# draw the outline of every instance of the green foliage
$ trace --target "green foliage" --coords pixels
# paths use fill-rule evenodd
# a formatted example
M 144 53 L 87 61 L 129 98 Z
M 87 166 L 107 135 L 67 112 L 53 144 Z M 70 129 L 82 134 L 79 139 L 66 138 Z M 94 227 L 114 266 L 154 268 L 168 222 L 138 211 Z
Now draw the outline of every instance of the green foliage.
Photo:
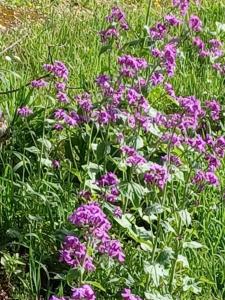
M 135 37 L 131 42 L 129 32 L 123 42 L 123 48 L 112 54 L 112 45 L 101 47 L 97 33 L 102 29 L 105 15 L 111 3 L 100 4 L 90 1 L 78 6 L 80 10 L 67 11 L 71 4 L 63 9 L 54 1 L 42 1 L 39 8 L 46 16 L 44 21 L 24 25 L 2 36 L 0 43 L 2 50 L 19 40 L 15 47 L 11 48 L 0 57 L 1 67 L 0 92 L 24 86 L 16 93 L 1 95 L 1 108 L 5 113 L 11 132 L 9 140 L 0 145 L 0 247 L 1 265 L 12 287 L 12 299 L 39 299 L 43 296 L 47 299 L 53 292 L 62 295 L 77 281 L 77 271 L 67 269 L 58 263 L 58 250 L 65 235 L 75 232 L 67 220 L 68 216 L 80 203 L 77 194 L 81 188 L 87 188 L 92 191 L 97 201 L 101 201 L 93 181 L 108 169 L 117 170 L 123 179 L 120 183 L 121 200 L 124 213 L 121 219 L 114 217 L 112 206 L 106 202 L 104 209 L 108 211 L 114 227 L 114 235 L 121 238 L 127 258 L 126 265 L 118 265 L 111 261 L 99 259 L 100 268 L 95 275 L 91 275 L 84 279 L 83 283 L 91 284 L 98 292 L 98 299 L 120 299 L 119 291 L 126 286 L 130 287 L 145 299 L 157 300 L 188 299 L 225 299 L 225 238 L 224 229 L 225 215 L 223 194 L 224 186 L 224 161 L 220 172 L 221 188 L 218 192 L 206 189 L 201 195 L 192 190 L 183 200 L 183 187 L 188 169 L 174 169 L 174 189 L 169 191 L 166 200 L 160 191 L 147 188 L 138 176 L 144 174 L 144 167 L 137 170 L 127 167 L 121 160 L 114 142 L 115 132 L 87 126 L 73 131 L 67 131 L 54 137 L 51 131 L 51 117 L 55 103 L 55 99 L 41 91 L 37 93 L 24 85 L 43 74 L 42 65 L 53 60 L 63 60 L 71 70 L 70 95 L 83 91 L 93 92 L 94 102 L 99 96 L 93 81 L 98 74 L 107 71 L 109 62 L 112 74 L 116 69 L 115 57 L 124 49 L 132 54 L 140 50 L 140 56 L 148 53 L 149 49 L 143 49 L 142 45 L 145 40 L 142 35 L 147 7 L 142 1 L 133 6 L 124 3 Z M 183 57 L 177 68 L 177 75 L 173 80 L 174 87 L 179 95 L 195 95 L 203 100 L 216 97 L 224 104 L 224 79 L 216 75 L 206 62 L 197 56 L 195 51 L 191 46 L 189 39 L 183 42 Z M 224 40 L 224 1 L 209 1 L 197 12 L 206 25 L 206 38 L 209 39 L 216 35 Z M 166 150 L 157 147 L 157 139 L 161 136 L 159 128 L 155 126 L 150 127 L 151 138 L 147 140 L 147 135 L 137 135 L 134 131 L 127 137 L 137 150 L 153 160 L 158 160 L 158 152 Z M 162 87 L 156 87 L 146 96 L 153 108 L 168 113 L 178 111 L 177 102 L 167 95 Z M 35 108 L 35 115 L 22 121 L 16 114 L 17 108 L 22 105 L 28 105 Z M 55 171 L 52 167 L 52 158 L 62 160 L 60 169 Z M 188 162 L 191 157 L 185 157 L 185 150 L 178 148 L 176 154 Z M 31 3 L 17 0 L 8 4 L 23 6 Z M 153 6 L 151 24 L 157 17 L 157 12 Z M 222 123 L 220 131 L 225 131 Z M 197 163 L 193 153 L 192 160 Z

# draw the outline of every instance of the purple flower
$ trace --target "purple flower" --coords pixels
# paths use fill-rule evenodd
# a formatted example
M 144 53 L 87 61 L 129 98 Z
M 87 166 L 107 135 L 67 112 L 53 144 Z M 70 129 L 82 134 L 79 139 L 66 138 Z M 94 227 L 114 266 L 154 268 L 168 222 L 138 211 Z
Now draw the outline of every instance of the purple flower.
M 219 167 L 220 167 L 221 164 L 220 161 L 215 155 L 209 153 L 205 155 L 205 159 L 207 160 L 208 164 L 208 169 L 213 172 Z
M 61 78 L 65 80 L 68 80 L 68 73 L 69 73 L 67 68 L 63 63 L 59 61 L 55 61 L 54 64 L 45 64 L 44 67 L 45 70 L 51 73 L 56 77 Z
M 121 29 L 126 30 L 130 29 L 129 28 L 128 23 L 127 24 L 125 13 L 118 7 L 113 7 L 110 15 L 106 17 L 106 20 L 111 23 L 115 23 L 114 22 L 119 24 Z
M 132 105 L 136 103 L 140 97 L 141 96 L 135 89 L 131 88 L 129 89 L 128 90 L 127 96 L 128 102 L 131 106 Z
M 195 184 L 202 185 L 205 179 L 205 173 L 203 171 L 199 170 L 198 169 L 195 175 L 192 180 L 193 183 Z
M 58 120 L 63 120 L 65 118 L 66 114 L 65 110 L 63 109 L 57 109 L 54 113 L 54 118 Z
M 213 57 L 219 57 L 223 55 L 223 51 L 221 49 L 223 45 L 219 40 L 215 39 L 211 39 L 209 42 L 210 46 L 211 44 L 210 52 Z
M 156 58 L 162 57 L 161 56 L 162 54 L 160 50 L 156 48 L 153 48 L 151 51 L 152 56 Z
M 210 56 L 210 51 L 206 50 L 201 50 L 199 53 L 200 57 L 204 57 L 202 58 Z
M 196 32 L 198 32 L 202 30 L 202 22 L 198 16 L 192 15 L 191 16 L 189 20 L 189 25 L 190 29 Z
M 167 155 L 163 157 L 163 160 L 174 165 L 178 167 L 181 166 L 182 163 L 179 157 L 175 155 L 170 154 L 172 155 L 169 156 Z
M 109 172 L 99 178 L 97 181 L 98 186 L 102 187 L 111 186 L 117 185 L 119 182 L 119 180 L 117 176 L 113 172 Z
M 166 17 L 165 15 L 165 20 L 169 25 L 174 26 L 178 26 L 183 23 L 182 22 L 182 21 L 178 19 L 173 15 L 167 15 Z
M 84 93 L 84 94 L 76 96 L 75 99 L 78 103 L 81 108 L 84 112 L 89 112 L 91 111 L 93 107 L 91 99 L 91 95 L 87 93 Z
M 111 120 L 111 116 L 108 111 L 104 110 L 101 110 L 97 112 L 97 120 L 99 123 L 100 124 L 104 125 L 109 123 Z
M 186 15 L 187 12 L 189 8 L 190 2 L 190 0 L 172 0 L 172 3 L 174 6 L 179 8 L 182 15 Z
M 121 218 L 122 216 L 122 211 L 120 207 L 115 207 L 114 211 L 113 212 L 114 216 L 118 218 Z
M 63 119 L 65 123 L 72 127 L 76 126 L 78 125 L 80 121 L 80 117 L 79 116 L 75 111 L 71 111 L 69 114 L 65 114 Z
M 56 98 L 57 98 L 59 102 L 64 103 L 69 103 L 70 102 L 67 95 L 64 93 L 60 91 L 59 90 L 56 96 Z
M 118 197 L 120 194 L 119 189 L 118 191 L 117 187 L 112 187 L 105 195 L 106 200 L 111 203 L 115 203 L 116 202 Z
M 77 300 L 95 300 L 96 298 L 95 294 L 93 290 L 90 285 L 85 284 L 85 285 L 82 286 L 78 288 L 73 288 L 72 291 L 72 299 Z
M 119 144 L 123 144 L 124 142 L 124 136 L 122 132 L 120 132 L 116 134 L 116 137 L 117 141 Z
M 93 264 L 93 259 L 87 253 L 86 246 L 82 243 L 81 243 L 77 237 L 73 236 L 66 236 L 64 242 L 60 251 L 60 262 L 64 262 L 73 268 L 77 268 L 82 267 L 87 271 L 93 271 L 95 270 L 95 266 Z
M 210 172 L 205 172 L 201 170 L 198 170 L 195 175 L 193 179 L 192 180 L 193 183 L 199 185 L 200 187 L 204 187 L 205 184 L 214 185 L 212 186 L 217 186 L 219 185 L 219 181 L 217 177 L 213 172 L 209 171 Z
M 198 152 L 200 153 L 204 153 L 205 151 L 206 143 L 202 138 L 200 135 L 196 135 L 198 136 L 194 138 L 189 138 L 188 141 L 187 141 L 190 146 Z
M 123 299 L 124 300 L 142 300 L 139 296 L 132 294 L 130 289 L 126 288 L 125 288 L 122 293 L 121 295 Z
M 127 77 L 131 77 L 131 78 L 136 76 L 138 72 L 148 67 L 148 65 L 147 61 L 143 58 L 139 58 L 128 55 L 124 55 L 124 56 L 119 57 L 118 62 L 121 67 L 120 72 L 122 76 Z
M 135 155 L 136 154 L 136 150 L 133 148 L 128 146 L 125 146 L 121 147 L 121 149 L 122 153 L 127 155 L 130 156 Z
M 214 149 L 215 154 L 221 158 L 223 158 L 225 154 L 225 138 L 223 137 L 218 137 L 213 146 L 213 151 Z
M 128 114 L 127 118 L 128 124 L 128 126 L 131 128 L 135 128 L 136 124 L 136 121 L 134 115 Z
M 114 259 L 116 259 L 121 263 L 123 263 L 125 260 L 125 255 L 122 249 L 120 242 L 117 240 L 107 240 L 101 244 L 99 248 L 99 251 L 106 254 Z
M 176 60 L 177 52 L 176 45 L 174 43 L 170 43 L 166 45 L 163 52 L 164 65 L 168 75 L 170 77 L 174 76 L 174 74 L 176 66 Z
M 66 84 L 63 82 L 56 82 L 55 85 L 56 90 L 59 92 L 59 91 L 64 92 L 66 88 Z
M 55 169 L 59 169 L 60 167 L 60 161 L 56 160 L 52 160 L 52 167 Z
M 177 99 L 184 111 L 183 117 L 182 118 L 182 122 L 180 126 L 181 129 L 185 130 L 189 128 L 196 129 L 198 125 L 199 119 L 200 117 L 204 116 L 205 112 L 202 110 L 200 101 L 193 96 L 190 96 L 186 97 L 178 97 Z
M 79 192 L 79 196 L 87 200 L 91 200 L 91 197 L 92 195 L 90 191 L 82 190 Z
M 206 172 L 205 175 L 205 179 L 207 183 L 214 186 L 218 186 L 219 185 L 219 181 L 217 176 L 212 172 L 208 171 L 210 172 Z
M 203 51 L 205 47 L 205 45 L 201 38 L 197 36 L 198 37 L 194 37 L 193 40 L 193 45 L 197 47 L 199 50 Z
M 138 108 L 141 108 L 144 112 L 148 112 L 148 111 L 150 107 L 148 100 L 141 95 L 141 96 L 138 102 Z
M 46 87 L 48 84 L 45 80 L 41 79 L 37 80 L 33 80 L 31 83 L 31 85 L 33 88 L 37 88 Z
M 33 111 L 27 106 L 24 106 L 17 109 L 17 114 L 22 117 L 27 117 L 31 115 L 32 113 L 33 115 Z
M 147 162 L 145 158 L 139 154 L 137 153 L 134 154 L 136 155 L 129 156 L 126 161 L 127 164 L 133 166 L 139 166 Z
M 156 86 L 163 82 L 164 78 L 162 74 L 157 71 L 153 73 L 150 79 L 150 83 L 151 82 L 153 86 Z
M 121 149 L 122 153 L 126 155 L 127 156 L 126 163 L 131 166 L 136 166 L 141 165 L 147 162 L 145 158 L 139 154 L 138 153 L 134 148 L 127 146 L 122 146 Z
M 48 299 L 51 300 L 65 300 L 67 299 L 63 297 L 59 297 L 61 298 L 54 296 L 52 296 Z
M 183 140 L 182 136 L 178 136 L 177 134 L 164 133 L 161 138 L 163 142 L 169 143 L 171 145 L 176 146 L 180 146 L 183 141 Z
M 63 125 L 62 125 L 58 123 L 54 125 L 53 128 L 54 130 L 59 131 L 60 131 L 64 129 Z
M 150 37 L 154 40 L 160 40 L 164 38 L 166 34 L 167 30 L 166 26 L 164 25 L 166 24 L 158 23 L 157 24 L 149 29 L 149 33 Z
M 144 174 L 144 178 L 145 182 L 150 184 L 155 185 L 161 189 L 163 189 L 168 179 L 168 172 L 166 168 L 166 167 L 153 163 L 150 167 L 149 171 L 148 172 Z
M 113 28 L 109 28 L 105 30 L 103 30 L 99 32 L 101 40 L 101 43 L 105 44 L 109 41 L 113 39 L 117 39 L 119 37 L 119 33 L 116 28 L 112 27 Z
M 219 102 L 216 101 L 216 100 L 212 100 L 210 101 L 206 101 L 206 107 L 210 110 L 210 114 L 213 121 L 215 121 L 219 120 L 220 116 L 221 107 L 220 106 Z
M 111 227 L 111 225 L 106 216 L 103 212 L 98 203 L 94 202 L 90 202 L 92 203 L 82 205 L 73 212 L 68 218 L 71 223 L 79 227 L 89 227 L 92 231 L 97 228 L 102 230 L 103 231 L 108 232 Z
M 175 92 L 173 88 L 172 84 L 169 83 L 165 83 L 165 89 L 168 95 L 174 98 L 176 97 Z

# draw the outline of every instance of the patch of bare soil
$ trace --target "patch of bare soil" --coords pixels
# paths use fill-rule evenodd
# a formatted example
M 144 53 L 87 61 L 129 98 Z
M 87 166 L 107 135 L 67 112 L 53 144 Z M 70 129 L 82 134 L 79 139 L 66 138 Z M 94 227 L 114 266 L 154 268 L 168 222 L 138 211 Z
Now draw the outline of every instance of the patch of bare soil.
M 9 297 L 11 290 L 11 288 L 9 283 L 4 272 L 1 268 L 0 266 L 0 300 L 10 300 L 10 295 Z
M 43 16 L 37 11 L 33 9 L 17 8 L 13 8 L 0 4 L 0 31 L 2 31 L 3 32 L 20 24 L 24 21 L 35 21 L 43 19 Z

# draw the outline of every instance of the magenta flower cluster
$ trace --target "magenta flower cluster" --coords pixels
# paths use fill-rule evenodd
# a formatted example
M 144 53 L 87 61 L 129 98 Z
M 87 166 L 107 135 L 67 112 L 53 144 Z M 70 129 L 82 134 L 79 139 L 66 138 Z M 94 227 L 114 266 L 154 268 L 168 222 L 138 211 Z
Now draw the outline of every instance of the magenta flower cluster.
M 99 204 L 95 202 L 90 202 L 92 203 L 82 205 L 76 210 L 75 210 L 73 214 L 69 216 L 69 221 L 73 224 L 83 229 L 85 233 L 85 238 L 91 239 L 93 246 L 95 250 L 106 254 L 122 263 L 126 259 L 122 249 L 120 242 L 116 240 L 112 240 L 109 234 L 109 231 L 111 227 L 111 224 L 102 210 Z
M 150 167 L 148 173 L 147 171 L 144 175 L 144 179 L 146 183 L 157 186 L 158 188 L 163 189 L 165 186 L 168 180 L 168 172 L 166 168 L 166 167 L 153 163 Z
M 24 118 L 29 116 L 33 113 L 32 109 L 31 109 L 27 106 L 23 106 L 19 108 L 18 107 L 17 113 L 18 115 Z
M 122 299 L 125 300 L 142 300 L 139 296 L 132 294 L 131 290 L 127 288 L 125 288 L 122 293 L 121 296 L 122 294 Z
M 48 300 L 96 300 L 96 297 L 94 292 L 90 285 L 85 284 L 78 288 L 72 288 L 72 293 L 70 298 L 66 297 L 59 297 L 61 298 L 54 296 L 50 297 L 50 299 Z
M 109 27 L 106 29 L 99 32 L 100 38 L 102 43 L 105 44 L 106 44 L 111 41 L 116 40 L 120 37 L 120 32 L 126 30 L 130 29 L 129 28 L 128 22 L 127 22 L 125 14 L 119 7 L 113 7 L 110 14 L 106 17 L 106 21 L 110 23 Z
M 95 270 L 95 266 L 93 264 L 93 259 L 87 254 L 87 250 L 85 244 L 80 242 L 80 241 L 77 237 L 73 236 L 66 236 L 66 237 L 63 244 L 62 249 L 60 252 L 60 262 L 64 262 L 73 268 L 79 268 L 83 267 L 86 271 L 93 271 Z

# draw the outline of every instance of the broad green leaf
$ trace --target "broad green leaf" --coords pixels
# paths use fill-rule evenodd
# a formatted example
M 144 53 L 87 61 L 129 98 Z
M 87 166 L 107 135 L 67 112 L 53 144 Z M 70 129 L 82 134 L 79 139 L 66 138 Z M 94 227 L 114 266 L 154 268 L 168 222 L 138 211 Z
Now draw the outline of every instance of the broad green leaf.
M 148 263 L 150 262 L 145 262 L 144 265 L 144 272 L 150 275 L 152 279 L 155 286 L 158 287 L 160 284 L 160 280 L 165 277 L 168 276 L 168 271 L 163 267 L 165 266 L 158 264 L 160 263 L 152 264 Z
M 187 258 L 186 257 L 182 255 L 178 255 L 177 261 L 179 264 L 179 262 L 183 264 L 183 267 L 189 268 L 189 264 Z
M 88 284 L 95 287 L 104 292 L 106 292 L 106 291 L 99 282 L 95 281 L 85 281 L 82 283 L 87 284 Z
M 191 216 L 189 212 L 188 213 L 187 209 L 183 210 L 182 210 L 178 212 L 180 217 L 183 224 L 183 225 L 187 226 L 191 225 Z
M 162 295 L 157 292 L 153 293 L 145 292 L 145 298 L 148 300 L 173 300 L 172 296 L 167 294 L 168 295 Z
M 195 241 L 191 241 L 189 242 L 184 242 L 183 244 L 183 248 L 200 249 L 199 248 L 205 247 L 200 243 Z

